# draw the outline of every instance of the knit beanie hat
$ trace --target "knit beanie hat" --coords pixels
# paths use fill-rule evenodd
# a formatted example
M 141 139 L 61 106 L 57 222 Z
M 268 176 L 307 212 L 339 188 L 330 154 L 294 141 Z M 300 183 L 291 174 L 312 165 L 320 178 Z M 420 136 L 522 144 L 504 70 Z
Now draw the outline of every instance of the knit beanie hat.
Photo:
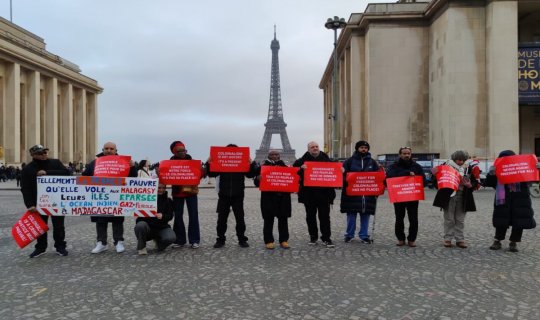
M 512 156 L 515 155 L 515 152 L 511 150 L 505 150 L 500 152 L 498 157 Z
M 177 147 L 181 147 L 185 148 L 185 146 L 183 142 L 179 141 L 173 141 L 170 146 L 170 149 L 172 153 L 174 153 L 174 149 Z
M 357 151 L 359 147 L 364 146 L 366 146 L 368 149 L 369 151 L 370 147 L 370 146 L 368 142 L 363 140 L 358 141 L 355 145 L 355 150 Z

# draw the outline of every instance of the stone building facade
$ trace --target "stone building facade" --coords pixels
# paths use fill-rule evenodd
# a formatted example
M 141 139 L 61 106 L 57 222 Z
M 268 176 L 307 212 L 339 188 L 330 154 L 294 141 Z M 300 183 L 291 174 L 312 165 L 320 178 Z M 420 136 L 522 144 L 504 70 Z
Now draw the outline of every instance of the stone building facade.
M 540 85 L 537 78 L 528 89 L 537 89 L 539 99 L 520 103 L 523 75 L 535 76 L 534 72 L 521 69 L 524 62 L 540 72 L 540 56 L 524 60 L 519 49 L 526 45 L 540 52 L 540 1 L 526 0 L 432 0 L 428 1 L 403 1 L 387 4 L 369 4 L 364 13 L 353 13 L 340 34 L 337 45 L 338 63 L 338 105 L 336 126 L 332 118 L 332 78 L 333 62 L 331 57 L 319 86 L 324 92 L 324 136 L 326 149 L 332 149 L 332 130 L 336 130 L 338 157 L 348 157 L 353 152 L 355 142 L 361 138 L 370 141 L 373 155 L 396 153 L 401 146 L 411 146 L 414 153 L 432 153 L 446 159 L 455 149 L 466 149 L 473 156 L 492 159 L 502 150 L 507 149 L 540 155 Z
M 97 143 L 97 97 L 103 90 L 96 81 L 83 75 L 77 65 L 47 51 L 44 40 L 28 31 L 0 17 L 0 146 L 2 150 L 0 161 L 10 165 L 30 161 L 28 149 L 35 144 L 42 144 L 49 148 L 49 155 L 64 162 L 86 163 L 95 157 Z

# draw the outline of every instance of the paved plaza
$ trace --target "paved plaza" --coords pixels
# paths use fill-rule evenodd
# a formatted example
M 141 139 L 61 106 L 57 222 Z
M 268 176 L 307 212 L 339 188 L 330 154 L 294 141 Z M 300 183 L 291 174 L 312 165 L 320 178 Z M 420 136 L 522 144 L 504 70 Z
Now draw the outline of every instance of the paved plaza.
M 491 225 L 493 190 L 481 190 L 476 193 L 478 212 L 467 214 L 466 231 L 469 249 L 447 248 L 442 247 L 442 213 L 431 205 L 435 192 L 426 188 L 426 200 L 420 204 L 418 248 L 396 247 L 393 228 L 394 218 L 393 208 L 385 195 L 379 199 L 373 244 L 343 243 L 345 218 L 339 211 L 339 200 L 332 210 L 332 234 L 337 246 L 331 250 L 320 245 L 309 246 L 304 209 L 293 195 L 293 213 L 290 222 L 290 250 L 265 250 L 262 238 L 262 220 L 259 207 L 259 191 L 254 188 L 247 189 L 245 202 L 247 231 L 251 248 L 239 248 L 234 235 L 234 217 L 229 218 L 228 240 L 224 248 L 214 250 L 217 194 L 213 188 L 202 188 L 199 198 L 202 244 L 200 249 L 180 248 L 157 253 L 150 242 L 148 256 L 137 256 L 135 248 L 134 219 L 128 218 L 125 224 L 126 252 L 118 254 L 111 248 L 98 256 L 90 253 L 95 244 L 95 228 L 88 217 L 66 217 L 66 238 L 70 256 L 62 257 L 55 254 L 50 233 L 48 253 L 34 259 L 27 258 L 34 245 L 20 250 L 11 237 L 11 227 L 24 209 L 20 191 L 7 189 L 0 185 L 0 319 L 540 319 L 540 233 L 537 229 L 525 231 L 519 254 L 507 251 L 508 242 L 504 241 L 504 251 L 489 251 L 494 231 Z M 535 212 L 540 214 L 540 199 L 533 199 Z

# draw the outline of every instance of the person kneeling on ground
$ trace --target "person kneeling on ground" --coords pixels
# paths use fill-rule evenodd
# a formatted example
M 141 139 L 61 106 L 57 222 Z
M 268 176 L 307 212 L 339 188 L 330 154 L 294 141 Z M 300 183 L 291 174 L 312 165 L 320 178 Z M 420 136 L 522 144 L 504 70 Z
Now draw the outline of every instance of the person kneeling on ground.
M 173 217 L 173 206 L 172 201 L 168 196 L 166 189 L 166 185 L 159 184 L 158 189 L 157 212 L 156 217 L 141 217 L 137 218 L 134 230 L 137 238 L 137 249 L 139 255 L 147 255 L 146 242 L 155 239 L 158 251 L 162 251 L 176 240 L 175 234 L 168 223 Z

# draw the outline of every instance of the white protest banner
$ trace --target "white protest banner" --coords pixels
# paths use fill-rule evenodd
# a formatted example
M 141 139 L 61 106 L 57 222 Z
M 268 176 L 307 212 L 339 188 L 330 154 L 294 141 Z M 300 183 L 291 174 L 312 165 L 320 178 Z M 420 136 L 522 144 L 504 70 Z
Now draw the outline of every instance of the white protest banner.
M 155 217 L 157 210 L 157 189 L 158 179 L 84 176 L 79 177 L 69 176 L 37 176 L 38 192 L 37 210 L 41 215 L 84 216 L 128 216 Z

